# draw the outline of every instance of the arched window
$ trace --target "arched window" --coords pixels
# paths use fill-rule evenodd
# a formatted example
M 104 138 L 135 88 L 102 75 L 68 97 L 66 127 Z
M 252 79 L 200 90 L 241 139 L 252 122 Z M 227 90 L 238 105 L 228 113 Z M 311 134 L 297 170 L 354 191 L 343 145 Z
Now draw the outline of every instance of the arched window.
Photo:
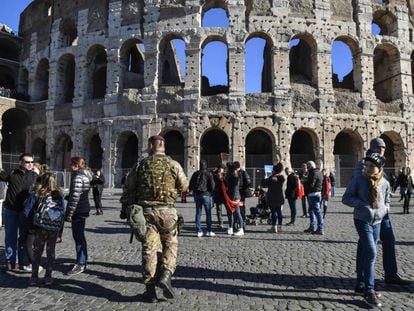
M 94 46 L 88 51 L 87 60 L 89 84 L 87 97 L 91 99 L 100 99 L 104 98 L 106 93 L 107 71 L 107 55 L 104 47 L 99 45 Z
M 34 88 L 32 97 L 33 101 L 41 101 L 46 100 L 48 99 L 49 83 L 49 61 L 46 59 L 42 59 L 39 63 L 37 67 L 34 83 Z
M 373 13 L 372 30 L 372 34 L 377 35 L 398 36 L 398 21 L 395 15 L 389 11 L 382 10 L 378 10 Z
M 214 0 L 209 2 L 203 6 L 202 15 L 202 27 L 218 27 L 225 28 L 229 27 L 229 16 L 226 4 L 225 5 L 224 1 Z
M 400 61 L 400 54 L 396 47 L 390 44 L 379 44 L 374 51 L 374 89 L 377 99 L 378 99 L 385 103 L 389 102 L 402 96 Z
M 273 78 L 272 73 L 273 73 L 272 66 L 272 56 L 271 52 L 272 44 L 270 39 L 260 34 L 254 34 L 246 41 L 245 56 L 245 93 L 253 93 L 272 92 L 272 82 Z
M 211 40 L 203 46 L 202 53 L 201 87 L 201 95 L 205 96 L 228 93 L 229 89 L 228 64 L 228 49 L 226 44 L 217 40 Z
M 60 35 L 59 46 L 61 47 L 65 47 L 75 45 L 77 45 L 77 40 L 78 38 L 76 22 L 72 19 L 65 19 L 61 22 L 60 27 Z
M 316 42 L 311 35 L 307 34 L 300 34 L 293 37 L 289 45 L 290 52 L 289 53 L 289 57 L 290 79 L 291 83 L 300 83 L 317 85 L 317 49 Z
M 200 156 L 201 160 L 206 160 L 209 167 L 217 167 L 218 164 L 229 161 L 229 143 L 228 136 L 223 131 L 216 129 L 212 129 L 203 134 L 200 144 Z
M 185 44 L 184 40 L 174 35 L 168 35 L 160 44 L 160 69 L 161 73 L 160 75 L 161 79 L 160 84 L 163 85 L 178 85 L 183 84 L 186 72 L 185 67 L 186 63 Z
M 125 42 L 121 49 L 121 60 L 123 76 L 123 89 L 139 89 L 143 88 L 145 84 L 144 81 L 145 55 L 145 48 L 141 41 L 134 39 L 132 39 Z
M 354 90 L 361 90 L 361 84 L 360 77 L 361 67 L 360 60 L 358 56 L 358 47 L 355 41 L 346 36 L 336 38 L 332 45 L 332 83 L 334 88 Z
M 58 81 L 56 97 L 56 103 L 58 104 L 69 103 L 73 102 L 75 85 L 75 57 L 71 54 L 66 54 L 61 57 L 58 62 L 57 77 Z

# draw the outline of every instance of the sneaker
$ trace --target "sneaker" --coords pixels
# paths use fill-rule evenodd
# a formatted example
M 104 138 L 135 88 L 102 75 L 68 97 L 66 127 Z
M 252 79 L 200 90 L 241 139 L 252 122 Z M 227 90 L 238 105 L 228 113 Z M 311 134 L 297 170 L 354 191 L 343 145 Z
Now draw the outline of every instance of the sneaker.
M 204 235 L 202 231 L 198 231 L 200 232 L 197 232 L 197 237 L 202 237 Z
M 70 271 L 66 274 L 69 276 L 73 276 L 81 273 L 85 271 L 86 270 L 86 266 L 85 265 L 81 265 L 75 264 L 71 271 Z
M 381 307 L 382 305 L 378 299 L 378 297 L 375 291 L 376 290 L 369 290 L 365 295 L 365 302 L 366 302 L 368 306 L 373 307 Z
M 236 233 L 235 231 L 234 236 L 243 236 L 244 235 L 244 231 L 242 227 L 241 229 L 239 229 Z
M 62 243 L 62 238 L 60 237 L 58 237 L 56 241 L 56 243 Z
M 36 277 L 31 277 L 29 280 L 29 286 L 37 286 L 39 283 L 39 279 Z
M 233 235 L 233 228 L 228 228 L 227 231 L 228 236 L 229 235 Z
M 22 266 L 22 270 L 26 272 L 32 272 L 32 264 L 28 264 L 30 265 Z M 39 269 L 40 271 L 40 266 Z
M 272 233 L 277 233 L 278 232 L 277 227 L 278 226 L 272 226 L 271 228 L 266 231 Z
M 312 233 L 315 231 L 311 228 L 307 228 L 309 229 L 305 229 L 304 232 L 307 233 Z
M 214 237 L 215 235 L 215 233 L 210 231 L 211 232 L 207 232 L 206 236 L 209 237 Z
M 359 295 L 363 295 L 365 292 L 365 288 L 364 284 L 357 284 L 355 287 L 354 292 Z
M 45 277 L 44 280 L 44 284 L 45 286 L 49 286 L 53 285 L 53 281 L 52 277 Z

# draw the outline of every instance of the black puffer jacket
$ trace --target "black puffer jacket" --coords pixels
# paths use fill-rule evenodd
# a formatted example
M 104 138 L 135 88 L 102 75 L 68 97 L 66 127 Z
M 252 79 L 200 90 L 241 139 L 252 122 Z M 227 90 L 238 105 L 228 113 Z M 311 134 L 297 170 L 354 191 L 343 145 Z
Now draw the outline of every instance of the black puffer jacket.
M 317 192 L 321 192 L 322 190 L 323 175 L 319 169 L 316 168 L 314 169 L 309 170 L 308 178 L 306 184 L 306 186 L 307 194 Z
M 93 175 L 92 180 L 90 184 L 93 188 L 93 194 L 96 195 L 101 195 L 103 191 L 105 182 L 105 178 L 103 174 L 101 173 L 99 177 L 95 174 Z
M 3 170 L 0 173 L 0 180 L 8 183 L 8 188 L 5 201 L 5 208 L 17 211 L 22 211 L 24 207 L 24 202 L 29 196 L 29 190 L 34 184 L 38 176 L 35 172 L 31 171 L 25 171 L 19 168 L 10 173 Z
M 81 170 L 72 173 L 71 180 L 70 191 L 68 196 L 67 211 L 67 219 L 71 219 L 73 215 L 78 215 L 84 217 L 88 217 L 90 210 L 89 196 L 90 184 L 92 177 L 90 170 Z
M 283 205 L 285 200 L 283 192 L 283 185 L 285 181 L 285 179 L 283 175 L 274 175 L 276 176 L 271 176 L 263 180 L 262 181 L 261 186 L 268 189 L 267 195 L 266 195 L 268 206 L 271 208 L 279 207 Z

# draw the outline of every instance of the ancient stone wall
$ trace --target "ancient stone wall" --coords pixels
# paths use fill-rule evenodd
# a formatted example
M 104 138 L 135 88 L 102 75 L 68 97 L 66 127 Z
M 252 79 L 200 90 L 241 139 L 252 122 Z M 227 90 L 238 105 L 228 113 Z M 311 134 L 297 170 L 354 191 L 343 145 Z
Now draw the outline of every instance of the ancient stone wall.
M 414 164 L 412 127 L 413 123 L 412 42 L 411 2 L 393 0 L 382 5 L 370 0 L 337 1 L 311 0 L 291 1 L 285 0 L 261 1 L 239 0 L 219 1 L 180 0 L 56 1 L 49 17 L 49 1 L 36 0 L 24 12 L 21 18 L 20 33 L 24 40 L 21 66 L 27 69 L 30 94 L 36 94 L 36 69 L 43 58 L 49 61 L 48 98 L 45 104 L 45 123 L 33 125 L 31 138 L 46 133 L 47 160 L 52 167 L 62 169 L 68 156 L 79 154 L 89 159 L 101 149 L 100 160 L 110 185 L 119 183 L 127 164 L 145 154 L 147 137 L 157 133 L 174 133 L 171 144 L 182 144 L 182 153 L 171 155 L 181 161 L 188 175 L 197 169 L 199 160 L 204 157 L 212 167 L 220 160 L 238 161 L 249 167 L 262 167 L 263 161 L 281 161 L 286 165 L 297 167 L 302 160 L 313 159 L 322 167 L 339 170 L 344 181 L 353 163 L 365 153 L 371 138 L 381 135 L 387 139 L 393 160 L 390 166 L 399 167 Z M 228 52 L 228 86 L 218 86 L 203 94 L 203 87 L 207 82 L 202 76 L 201 64 L 204 45 L 212 41 L 224 42 Z M 268 47 L 263 57 L 268 71 L 263 72 L 264 82 L 261 93 L 245 94 L 245 42 L 253 36 L 266 39 Z M 336 39 L 350 46 L 353 58 L 353 70 L 341 84 L 332 72 L 332 44 Z M 124 51 L 130 49 L 132 42 L 143 45 L 144 65 L 139 72 L 140 82 L 123 83 L 131 74 Z M 224 8 L 229 20 L 229 27 L 201 27 L 201 21 L 204 13 L 211 8 Z M 186 75 L 178 79 L 178 63 L 170 42 L 171 37 L 185 41 Z M 76 40 L 62 41 L 62 31 L 61 22 L 72 19 L 76 25 Z M 246 145 L 259 132 L 272 143 L 269 149 Z M 94 83 L 101 83 L 105 94 L 101 99 L 91 100 L 90 92 Z M 172 80 L 162 80 L 166 58 L 173 63 Z M 371 22 L 378 16 L 383 33 L 374 37 L 371 32 Z M 99 56 L 88 57 L 98 45 L 105 53 L 106 61 Z M 132 138 L 139 150 L 131 151 L 124 144 Z M 94 68 L 104 63 L 106 72 L 94 76 Z M 292 38 L 301 41 L 296 47 L 288 48 Z M 96 134 L 102 143 L 96 146 Z

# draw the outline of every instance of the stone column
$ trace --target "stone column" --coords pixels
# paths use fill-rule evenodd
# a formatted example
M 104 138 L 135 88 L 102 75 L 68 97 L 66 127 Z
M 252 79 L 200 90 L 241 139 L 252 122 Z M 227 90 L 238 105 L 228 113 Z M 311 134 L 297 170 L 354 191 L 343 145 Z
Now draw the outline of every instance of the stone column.
M 200 160 L 200 136 L 197 130 L 197 125 L 200 121 L 196 118 L 189 118 L 187 126 L 188 132 L 187 143 L 186 148 L 187 154 L 185 155 L 186 161 L 186 173 L 189 177 L 198 169 L 198 165 Z
M 333 106 L 335 102 L 333 86 L 332 82 L 332 78 L 331 45 L 329 42 L 318 42 L 317 65 L 318 69 L 317 76 L 317 80 L 319 95 L 319 112 L 324 113 L 333 113 Z
M 199 47 L 199 41 L 198 40 L 189 43 L 186 49 L 186 72 L 184 94 L 184 112 L 193 112 L 198 111 L 199 108 L 198 105 L 200 93 L 200 81 L 201 79 L 200 75 L 201 69 L 201 51 Z
M 107 50 L 107 77 L 106 86 L 105 105 L 107 104 L 116 103 L 118 99 L 119 91 L 120 93 L 120 78 L 122 75 L 120 63 L 120 49 L 117 47 L 115 47 Z M 117 111 L 112 112 L 108 111 L 111 115 Z
M 239 161 L 242 168 L 243 167 L 244 168 L 246 163 L 245 154 L 245 141 L 246 133 L 243 132 L 243 130 L 241 122 L 241 116 L 237 116 L 233 118 L 232 126 L 233 124 L 232 131 L 231 148 L 232 152 L 231 157 L 232 157 L 232 161 Z
M 229 78 L 229 110 L 235 112 L 242 111 L 246 111 L 245 96 L 245 79 L 244 74 L 245 70 L 244 63 L 244 46 L 243 42 L 236 42 L 231 45 L 229 43 L 228 50 L 228 56 L 229 70 L 228 74 Z
M 281 42 L 276 44 L 272 49 L 273 83 L 273 93 L 275 96 L 275 104 L 274 111 L 292 112 L 291 97 L 290 93 L 291 89 L 290 79 L 289 64 L 289 44 L 284 36 L 280 36 Z
M 104 120 L 100 125 L 99 130 L 99 134 L 102 140 L 102 144 L 101 146 L 103 150 L 103 158 L 102 167 L 103 173 L 106 178 L 106 186 L 110 188 L 114 188 L 114 176 L 115 172 L 114 168 L 115 156 L 115 147 L 112 140 L 112 134 L 113 120 Z
M 122 17 L 121 18 L 122 10 L 122 1 L 115 1 L 109 3 L 108 18 L 108 31 L 109 37 L 116 37 L 120 34 L 119 33 L 121 27 L 121 23 Z

